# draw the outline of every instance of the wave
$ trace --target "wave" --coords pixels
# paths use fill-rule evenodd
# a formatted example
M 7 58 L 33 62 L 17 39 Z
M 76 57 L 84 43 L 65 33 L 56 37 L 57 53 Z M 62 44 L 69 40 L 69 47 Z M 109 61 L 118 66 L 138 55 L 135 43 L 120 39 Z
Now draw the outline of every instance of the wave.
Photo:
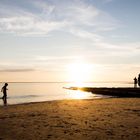
M 15 98 L 13 99 L 17 98 L 15 99 L 24 98 L 32 98 L 41 97 L 38 95 L 25 95 L 21 96 L 12 96 L 7 98 L 11 99 Z

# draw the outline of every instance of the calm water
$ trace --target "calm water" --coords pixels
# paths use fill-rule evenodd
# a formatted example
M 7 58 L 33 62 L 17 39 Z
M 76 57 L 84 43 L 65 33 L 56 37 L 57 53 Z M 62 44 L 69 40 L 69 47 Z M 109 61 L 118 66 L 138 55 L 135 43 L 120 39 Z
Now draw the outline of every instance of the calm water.
M 88 92 L 77 91 L 64 89 L 63 87 L 77 86 L 77 85 L 70 83 L 9 83 L 8 90 L 8 95 L 7 104 L 16 104 L 32 102 L 49 101 L 53 100 L 72 99 L 91 99 L 100 98 L 104 98 L 105 96 L 93 94 Z M 133 87 L 133 84 L 123 83 L 84 83 L 80 86 L 97 87 Z M 3 105 L 3 101 L 4 100 L 0 99 L 0 105 Z M 0 87 L 2 87 L 4 83 L 0 83 Z M 2 93 L 1 91 L 0 97 L 2 97 Z

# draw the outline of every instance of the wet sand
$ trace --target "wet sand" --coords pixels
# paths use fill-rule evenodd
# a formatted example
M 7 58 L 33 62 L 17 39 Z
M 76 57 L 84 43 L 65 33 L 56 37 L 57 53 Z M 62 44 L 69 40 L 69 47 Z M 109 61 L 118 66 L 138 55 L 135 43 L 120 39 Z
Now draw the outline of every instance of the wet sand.
M 73 100 L 53 101 L 38 103 L 33 103 L 18 105 L 0 106 L 0 140 L 79 140 L 124 140 L 140 140 L 140 98 L 110 98 L 108 99 L 82 100 Z

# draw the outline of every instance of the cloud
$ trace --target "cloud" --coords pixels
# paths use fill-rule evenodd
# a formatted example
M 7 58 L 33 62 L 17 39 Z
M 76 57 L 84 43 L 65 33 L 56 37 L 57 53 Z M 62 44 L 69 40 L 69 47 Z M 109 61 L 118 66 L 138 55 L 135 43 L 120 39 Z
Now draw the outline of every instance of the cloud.
M 58 56 L 60 57 L 54 56 L 44 56 L 40 55 L 42 56 L 37 56 L 36 55 L 35 60 L 44 61 L 50 61 L 63 60 L 67 60 L 76 59 L 80 57 L 81 58 L 80 56 Z
M 0 61 L 0 72 L 30 72 L 35 71 L 38 69 L 36 68 L 31 64 L 27 64 L 27 62 L 25 63 L 26 62 L 21 62 L 20 60 L 20 63 L 15 61 L 10 60 L 6 60 L 4 61 Z
M 17 4 L 7 5 L 9 4 L 2 3 L 0 12 L 0 32 L 7 33 L 9 33 L 21 35 L 47 35 L 52 31 L 62 30 L 73 33 L 74 34 L 78 31 L 79 33 L 81 29 L 81 32 L 89 32 L 90 34 L 97 30 L 102 31 L 111 30 L 117 27 L 116 20 L 106 13 L 98 9 L 93 5 L 91 5 L 83 1 L 74 0 L 70 1 L 65 1 L 64 3 L 60 3 L 56 0 L 51 1 L 33 1 L 29 0 L 31 1 L 25 1 L 24 5 L 22 8 L 20 2 L 17 2 Z M 71 32 L 72 30 L 74 31 L 75 29 L 75 32 Z M 7 9 L 9 10 L 4 10 Z
M 83 1 L 77 0 L 67 1 L 61 2 L 61 3 L 56 0 L 48 1 L 28 0 L 30 1 L 25 1 L 22 4 L 18 1 L 14 4 L 9 5 L 4 3 L 1 4 L 0 9 L 1 7 L 0 14 L 0 32 L 5 33 L 10 33 L 15 35 L 24 36 L 47 36 L 51 34 L 51 32 L 60 31 L 64 32 L 69 33 L 73 36 L 79 37 L 80 39 L 88 41 L 87 45 L 100 49 L 101 48 L 110 49 L 114 48 L 118 49 L 118 46 L 114 45 L 111 44 L 106 41 L 104 41 L 104 39 L 100 34 L 99 36 L 99 32 L 104 32 L 108 31 L 113 30 L 119 27 L 119 24 L 117 20 L 112 17 L 107 13 L 95 7 L 95 5 L 85 2 L 87 1 L 81 0 Z M 25 6 L 20 6 L 23 5 Z M 7 9 L 9 10 L 4 10 Z
M 19 68 L 21 69 L 0 69 L 0 72 L 31 72 L 36 70 L 34 69 L 29 69 L 25 68 L 27 69 L 23 69 Z
M 61 23 L 61 24 L 57 22 L 41 21 L 36 21 L 38 20 L 31 17 L 26 17 L 22 16 L 24 17 L 15 17 L 5 18 L 1 18 L 0 23 L 0 31 L 3 32 L 9 33 L 13 33 L 21 35 L 28 35 L 33 34 L 37 35 L 38 33 L 38 35 L 43 34 L 47 34 L 51 31 L 55 30 L 62 27 L 64 24 L 65 26 L 65 22 Z

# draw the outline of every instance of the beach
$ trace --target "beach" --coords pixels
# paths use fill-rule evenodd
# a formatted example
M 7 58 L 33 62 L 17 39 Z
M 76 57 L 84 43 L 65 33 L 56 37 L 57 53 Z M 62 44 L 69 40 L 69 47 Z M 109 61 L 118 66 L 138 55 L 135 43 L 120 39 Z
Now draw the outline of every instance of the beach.
M 47 139 L 54 140 L 77 140 L 75 139 L 84 140 L 117 140 L 121 139 L 128 140 L 140 140 L 140 98 L 107 98 L 105 99 L 97 99 L 75 100 L 70 100 L 52 101 L 33 103 L 29 103 L 16 105 L 0 106 L 0 140 L 49 140 Z

